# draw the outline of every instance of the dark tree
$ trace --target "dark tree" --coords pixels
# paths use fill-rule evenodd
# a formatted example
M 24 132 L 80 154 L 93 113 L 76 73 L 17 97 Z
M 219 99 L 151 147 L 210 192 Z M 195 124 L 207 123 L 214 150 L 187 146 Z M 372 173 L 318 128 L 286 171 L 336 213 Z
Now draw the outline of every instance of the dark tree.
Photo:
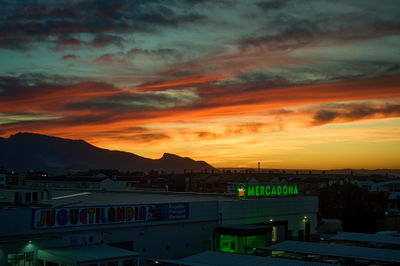
M 365 189 L 351 183 L 339 184 L 338 183 L 327 187 L 321 188 L 318 193 L 319 201 L 319 213 L 322 218 L 331 218 L 340 219 L 342 222 L 344 231 L 355 232 L 360 232 L 371 233 L 376 232 L 376 218 L 382 217 L 386 209 L 388 195 L 384 193 L 369 192 Z

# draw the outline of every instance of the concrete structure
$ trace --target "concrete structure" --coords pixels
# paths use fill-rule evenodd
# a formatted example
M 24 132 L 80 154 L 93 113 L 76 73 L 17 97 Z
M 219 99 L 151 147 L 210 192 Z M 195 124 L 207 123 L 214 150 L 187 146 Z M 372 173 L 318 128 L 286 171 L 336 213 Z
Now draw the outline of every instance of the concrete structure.
M 143 263 L 150 258 L 174 259 L 192 255 L 203 251 L 221 249 L 222 244 L 228 244 L 227 252 L 235 252 L 236 247 L 250 242 L 240 242 L 240 233 L 245 232 L 243 241 L 252 241 L 258 236 L 251 233 L 263 234 L 265 245 L 288 238 L 297 237 L 309 228 L 309 234 L 315 233 L 318 206 L 316 197 L 289 197 L 240 200 L 233 195 L 160 192 L 135 192 L 64 190 L 52 189 L 52 199 L 41 199 L 37 204 L 29 206 L 17 204 L 3 204 L 0 210 L 0 265 L 7 265 L 7 262 L 24 262 L 26 266 L 35 263 L 50 265 L 99 265 L 106 262 L 110 265 L 137 265 L 139 260 Z M 87 249 L 95 246 L 105 252 L 91 253 L 86 257 L 79 252 L 79 247 Z

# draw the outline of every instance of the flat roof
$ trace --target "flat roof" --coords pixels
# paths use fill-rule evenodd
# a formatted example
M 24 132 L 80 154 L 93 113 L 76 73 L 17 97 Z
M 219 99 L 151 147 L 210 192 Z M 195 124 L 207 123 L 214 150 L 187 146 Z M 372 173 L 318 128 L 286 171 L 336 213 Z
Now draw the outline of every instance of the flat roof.
M 209 266 L 213 265 L 226 266 L 239 266 L 248 265 L 257 266 L 274 265 L 283 266 L 287 265 L 308 266 L 306 265 L 316 266 L 333 265 L 331 264 L 313 262 L 298 260 L 284 259 L 250 255 L 246 255 L 229 253 L 218 252 L 212 251 L 207 251 L 195 255 L 183 258 L 178 260 L 158 259 L 152 259 L 152 261 L 157 261 L 174 265 L 184 265 Z
M 212 201 L 217 201 L 224 200 L 222 201 L 237 200 L 236 198 L 231 195 L 217 194 L 209 194 L 177 192 L 126 191 L 98 191 L 88 190 L 84 191 L 70 190 L 52 190 L 52 199 L 48 200 L 43 200 L 42 203 L 57 206 L 66 206 L 70 205 L 77 206 L 89 206 L 112 205 L 144 204 L 159 203 L 197 202 Z
M 141 204 L 171 203 L 192 202 L 221 201 L 240 201 L 234 195 L 217 193 L 207 193 L 185 192 L 152 191 L 130 190 L 108 190 L 104 191 L 90 190 L 73 190 L 51 189 L 52 199 L 48 200 L 42 200 L 42 204 L 48 204 L 54 206 L 66 206 L 70 205 L 77 206 L 93 206 L 116 205 Z M 284 198 L 262 198 L 249 200 L 269 200 L 286 199 Z M 304 197 L 296 197 L 300 199 Z
M 400 250 L 385 249 L 377 248 L 372 248 L 353 246 L 336 245 L 330 244 L 317 243 L 294 241 L 289 240 L 267 247 L 254 247 L 261 250 L 280 251 L 290 252 L 304 254 L 324 255 L 327 256 L 343 258 L 362 259 L 369 260 L 387 262 L 400 262 Z
M 395 245 L 400 245 L 400 237 L 381 235 L 363 233 L 343 232 L 342 232 L 330 238 L 330 240 L 336 240 L 353 242 L 370 243 L 384 244 Z
M 39 200 L 40 205 L 45 205 L 53 207 L 84 206 L 104 206 L 119 205 L 142 204 L 174 203 L 191 202 L 204 202 L 227 201 L 240 201 L 236 196 L 231 194 L 213 193 L 187 192 L 160 191 L 140 190 L 127 189 L 121 190 L 88 190 L 64 189 L 50 188 L 51 199 L 47 199 Z M 0 189 L 0 199 L 7 203 L 13 202 L 15 189 Z M 287 199 L 283 197 L 281 198 L 264 198 L 246 199 L 246 201 L 273 200 Z M 36 187 L 31 190 L 39 191 Z M 25 188 L 23 191 L 31 191 Z M 304 198 L 306 197 L 300 196 L 297 198 Z
M 87 262 L 107 260 L 111 259 L 128 258 L 126 259 L 133 258 L 139 255 L 139 253 L 119 248 L 106 245 L 91 245 L 87 246 L 76 246 L 59 248 L 51 249 L 39 249 L 38 254 L 38 259 L 44 259 L 48 261 L 57 262 L 64 264 L 73 264 Z

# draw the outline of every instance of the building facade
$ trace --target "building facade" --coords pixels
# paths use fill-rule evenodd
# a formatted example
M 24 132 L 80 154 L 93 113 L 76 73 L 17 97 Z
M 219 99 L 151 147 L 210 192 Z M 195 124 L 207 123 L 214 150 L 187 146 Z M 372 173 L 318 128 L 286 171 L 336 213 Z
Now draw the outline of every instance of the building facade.
M 217 250 L 238 253 L 248 253 L 244 249 L 250 242 L 265 245 L 289 238 L 298 238 L 301 234 L 309 235 L 316 232 L 318 206 L 316 197 L 295 197 L 239 199 L 232 195 L 164 192 L 125 192 L 95 191 L 82 193 L 81 191 L 53 190 L 51 199 L 42 199 L 34 205 L 7 204 L 0 211 L 0 265 L 133 265 L 144 264 L 148 258 L 179 258 L 191 255 L 207 250 Z M 94 250 L 104 250 L 95 253 Z

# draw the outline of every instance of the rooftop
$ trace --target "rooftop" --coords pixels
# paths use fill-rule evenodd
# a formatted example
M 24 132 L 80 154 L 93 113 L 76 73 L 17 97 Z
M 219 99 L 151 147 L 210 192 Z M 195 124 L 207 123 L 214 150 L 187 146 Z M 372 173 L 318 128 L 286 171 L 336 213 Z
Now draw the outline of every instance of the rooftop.
M 14 202 L 14 192 L 44 191 L 45 199 L 39 199 L 37 206 L 55 207 L 99 206 L 124 205 L 137 204 L 154 204 L 171 203 L 194 202 L 236 201 L 239 201 L 235 195 L 219 193 L 189 192 L 181 192 L 149 190 L 144 189 L 140 190 L 133 189 L 115 190 L 81 190 L 54 188 L 41 189 L 37 188 L 28 189 L 26 188 L 4 188 L 0 189 L 0 201 L 10 205 Z M 276 200 L 276 198 L 262 198 L 254 200 Z M 244 201 L 252 200 L 254 199 L 246 199 Z M 15 203 L 13 206 L 18 207 Z M 50 195 L 50 199 L 46 198 Z
M 359 259 L 373 261 L 389 262 L 393 262 L 400 263 L 400 251 L 396 250 L 376 248 L 370 248 L 354 246 L 350 246 L 327 244 L 316 243 L 295 241 L 286 241 L 264 248 L 253 247 L 261 250 L 282 251 L 303 254 L 310 254 L 341 258 Z
M 330 238 L 330 240 L 336 240 L 352 242 L 369 243 L 385 244 L 392 245 L 400 245 L 400 237 L 398 237 L 383 235 L 369 234 L 363 233 L 343 232 Z
M 332 265 L 329 264 L 305 261 L 266 257 L 250 255 L 246 255 L 226 253 L 211 251 L 207 251 L 195 255 L 183 258 L 178 260 L 159 259 L 152 259 L 152 261 L 156 261 L 166 263 L 169 265 L 187 265 L 206 266 L 217 265 L 222 266 L 249 265 L 258 266 L 273 265 L 282 266 L 286 265 L 303 266 L 310 265 L 315 266 Z
M 66 206 L 70 205 L 77 206 L 119 205 L 138 204 L 161 203 L 195 202 L 237 200 L 236 198 L 231 195 L 217 194 L 194 193 L 176 192 L 168 192 L 164 191 L 160 192 L 146 191 L 88 191 L 86 192 L 70 190 L 52 190 L 52 199 L 42 201 L 42 203 L 51 205 L 60 206 L 58 205 Z
M 39 250 L 38 256 L 43 259 L 52 260 L 61 262 L 65 264 L 87 263 L 96 261 L 107 260 L 118 258 L 133 258 L 139 255 L 139 253 L 127 250 L 106 245 L 95 245 L 91 246 L 76 246 L 66 247 L 54 249 L 47 249 Z

